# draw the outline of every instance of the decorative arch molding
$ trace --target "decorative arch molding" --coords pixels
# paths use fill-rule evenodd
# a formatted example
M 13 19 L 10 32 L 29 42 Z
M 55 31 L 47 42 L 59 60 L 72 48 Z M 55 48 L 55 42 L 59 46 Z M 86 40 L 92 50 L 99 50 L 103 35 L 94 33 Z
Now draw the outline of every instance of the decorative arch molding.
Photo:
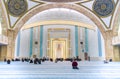
M 113 32 L 114 34 L 113 33 L 114 36 L 118 35 L 118 31 L 120 22 L 120 0 L 118 2 L 118 6 L 116 8 L 116 12 L 114 13 L 114 17 L 111 25 L 112 27 Z
M 93 30 L 95 30 L 95 26 L 89 24 L 76 21 L 64 20 L 49 20 L 47 21 L 46 19 L 45 21 L 41 21 L 33 23 L 26 25 L 24 25 L 22 29 L 28 29 L 29 28 L 38 26 L 43 25 L 51 25 L 58 24 L 62 24 L 65 25 L 63 24 L 70 25 L 74 25 L 75 27 L 75 25 L 86 28 Z
M 52 2 L 71 2 L 80 1 L 82 0 L 43 0 L 41 1 Z
M 104 33 L 106 29 L 104 25 L 98 17 L 93 13 L 87 9 L 81 6 L 73 4 L 67 4 L 60 3 L 56 4 L 46 4 L 39 6 L 38 6 L 31 10 L 22 17 L 16 24 L 14 28 L 14 29 L 16 32 L 17 34 L 18 32 L 29 19 L 36 14 L 45 10 L 55 8 L 66 8 L 74 10 L 79 12 L 85 15 L 91 19 L 97 26 L 100 30 L 104 38 L 105 38 L 105 33 Z

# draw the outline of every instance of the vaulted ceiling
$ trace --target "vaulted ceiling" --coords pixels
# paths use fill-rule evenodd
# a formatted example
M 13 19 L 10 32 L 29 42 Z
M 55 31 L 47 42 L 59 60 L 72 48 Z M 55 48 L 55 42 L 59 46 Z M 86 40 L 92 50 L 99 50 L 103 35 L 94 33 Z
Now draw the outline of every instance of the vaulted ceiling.
M 8 25 L 7 25 L 9 29 L 14 29 L 18 27 L 18 24 L 20 24 L 22 20 L 23 23 L 19 28 L 25 24 L 29 24 L 30 23 L 35 22 L 35 18 L 37 18 L 36 21 L 40 21 L 44 19 L 45 20 L 59 20 L 63 17 L 66 17 L 62 19 L 64 19 L 69 20 L 67 19 L 72 19 L 77 21 L 88 24 L 87 23 L 94 26 L 98 26 L 99 24 L 97 23 L 99 22 L 101 27 L 105 29 L 103 30 L 109 30 L 113 29 L 113 26 L 119 24 L 115 22 L 118 20 L 118 17 L 120 14 L 119 10 L 120 6 L 120 0 L 0 0 L 0 3 L 2 8 L 4 12 L 3 13 L 5 20 Z M 28 14 L 31 15 L 28 20 L 26 17 Z M 36 11 L 35 14 L 33 13 L 32 12 L 32 11 Z M 37 12 L 38 8 L 41 11 Z M 78 7 L 77 9 L 73 9 L 76 7 Z M 96 22 L 95 22 L 97 18 L 98 22 Z M 47 17 L 47 19 L 44 18 Z M 26 20 L 23 19 L 26 18 Z M 51 5 L 53 6 L 48 6 Z M 63 10 L 64 8 L 64 12 Z M 89 18 L 88 16 L 89 14 Z M 53 10 L 55 11 L 52 11 Z M 83 10 L 85 11 L 82 11 Z

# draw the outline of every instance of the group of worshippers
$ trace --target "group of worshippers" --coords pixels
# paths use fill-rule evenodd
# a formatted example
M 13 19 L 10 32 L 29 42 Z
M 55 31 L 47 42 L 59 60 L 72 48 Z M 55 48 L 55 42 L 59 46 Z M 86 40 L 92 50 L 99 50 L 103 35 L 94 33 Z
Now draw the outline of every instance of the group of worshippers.
M 19 61 L 32 63 L 37 64 L 41 64 L 41 62 L 48 61 L 49 61 L 53 62 L 53 59 L 51 58 L 49 59 L 45 57 L 41 58 L 21 58 L 9 59 L 4 58 L 4 62 L 7 62 L 7 64 L 10 64 L 12 60 L 13 61 Z
M 19 58 L 11 59 L 12 60 L 4 58 L 4 62 L 7 62 L 8 65 L 9 63 L 10 65 L 11 61 L 20 61 L 20 59 Z
M 7 62 L 8 65 L 9 63 L 10 65 L 11 61 L 19 61 L 32 63 L 37 64 L 41 64 L 41 62 L 48 61 L 54 62 L 53 61 L 53 59 L 51 58 L 49 59 L 44 57 L 42 58 L 38 59 L 40 58 L 31 58 L 33 59 L 28 58 L 24 58 L 20 59 L 19 58 L 11 59 L 12 60 L 8 59 L 9 60 L 5 59 L 4 58 L 4 62 Z M 55 61 L 56 64 L 58 61 L 62 61 L 60 62 L 65 61 L 71 61 L 72 63 L 72 68 L 75 69 L 79 69 L 78 66 L 77 60 L 78 61 L 80 60 L 76 59 L 70 58 L 65 59 L 61 58 L 56 58 Z

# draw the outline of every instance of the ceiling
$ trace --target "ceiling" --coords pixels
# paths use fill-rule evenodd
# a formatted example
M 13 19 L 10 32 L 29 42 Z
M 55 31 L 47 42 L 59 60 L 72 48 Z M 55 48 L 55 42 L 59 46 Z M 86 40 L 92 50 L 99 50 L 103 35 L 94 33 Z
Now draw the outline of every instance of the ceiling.
M 51 2 L 82 2 L 91 1 L 89 0 L 36 0 L 34 1 L 38 1 Z
M 27 25 L 42 21 L 58 20 L 73 21 L 74 21 L 86 24 L 87 25 L 88 24 L 92 26 L 97 26 L 93 23 L 95 22 L 93 22 L 87 17 L 81 13 L 78 12 L 70 9 L 62 8 L 52 8 L 54 9 L 49 9 L 41 12 L 35 15 L 26 22 L 25 25 Z
M 25 25 L 26 25 L 37 22 L 48 20 L 67 20 L 80 22 L 86 24 L 93 25 L 91 26 L 96 26 L 96 20 L 92 18 L 96 18 L 100 23 L 103 23 L 98 27 L 102 26 L 105 30 L 109 30 L 112 29 L 116 18 L 117 18 L 118 9 L 120 5 L 120 1 L 118 0 L 0 0 L 0 4 L 1 4 L 3 10 L 3 14 L 5 18 L 6 23 L 8 24 L 8 28 L 12 29 L 16 28 L 20 28 L 23 24 Z M 28 15 L 29 19 L 27 21 L 23 21 L 23 18 L 24 20 L 26 15 L 31 13 L 32 16 L 32 11 L 38 7 L 43 7 L 42 8 L 38 8 L 42 11 L 36 13 L 34 16 L 30 17 Z M 86 9 L 84 10 L 91 13 L 85 13 L 84 11 L 78 12 L 70 8 L 63 8 L 67 5 L 74 8 L 74 7 L 80 7 Z M 59 7 L 61 6 L 55 8 L 47 9 L 48 7 L 48 5 L 57 6 L 59 4 L 63 6 Z M 91 15 L 91 14 L 93 15 L 88 17 L 84 14 Z M 79 10 L 79 8 L 78 9 L 75 10 Z M 44 7 L 41 6 L 46 6 Z M 94 16 L 96 17 L 91 17 Z M 20 24 L 22 25 L 20 26 Z M 94 20 L 91 20 L 92 19 Z

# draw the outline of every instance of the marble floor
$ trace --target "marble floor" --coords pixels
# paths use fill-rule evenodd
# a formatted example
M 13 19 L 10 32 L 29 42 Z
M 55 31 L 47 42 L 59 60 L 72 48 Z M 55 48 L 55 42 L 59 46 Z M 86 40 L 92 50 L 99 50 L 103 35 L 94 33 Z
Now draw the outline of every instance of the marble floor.
M 111 62 L 107 64 L 105 64 L 101 61 L 82 61 L 78 62 L 79 64 L 79 70 L 73 70 L 71 66 L 71 62 L 60 62 L 56 63 L 47 61 L 46 62 L 42 62 L 42 64 L 31 64 L 27 62 L 10 62 L 12 63 L 8 65 L 6 62 L 0 62 L 0 79 L 120 79 L 120 62 Z

